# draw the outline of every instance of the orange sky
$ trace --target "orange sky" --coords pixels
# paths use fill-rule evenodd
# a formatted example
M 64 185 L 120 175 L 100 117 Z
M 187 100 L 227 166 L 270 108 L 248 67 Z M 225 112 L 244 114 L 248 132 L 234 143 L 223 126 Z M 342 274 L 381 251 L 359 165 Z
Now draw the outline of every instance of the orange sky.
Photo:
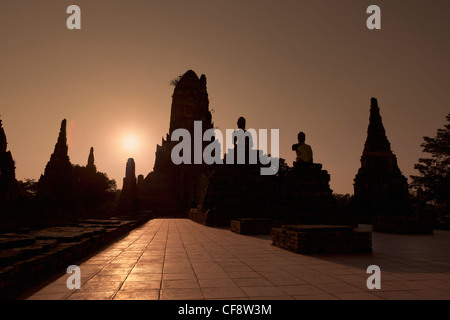
M 156 145 L 168 133 L 172 88 L 168 82 L 189 69 L 206 76 L 214 124 L 221 129 L 235 128 L 238 116 L 246 116 L 248 128 L 280 129 L 280 155 L 291 164 L 295 156 L 291 148 L 300 129 L 307 134 L 307 143 L 313 147 L 315 162 L 320 162 L 331 175 L 331 188 L 337 193 L 353 193 L 353 179 L 358 169 L 368 126 L 370 98 L 377 97 L 386 131 L 400 168 L 407 177 L 416 173 L 413 168 L 421 154 L 422 136 L 435 136 L 436 130 L 444 125 L 446 115 L 450 110 L 446 96 L 450 88 L 450 43 L 448 39 L 450 4 L 449 0 L 385 1 L 255 0 L 131 1 L 119 0 L 29 1 L 3 1 L 0 5 L 0 113 L 16 167 L 16 178 L 39 178 L 54 148 L 62 118 L 67 118 L 69 134 L 69 156 L 73 164 L 86 165 L 90 146 L 94 147 L 97 168 L 115 180 L 121 189 L 127 157 L 135 157 L 137 174 L 147 175 L 153 168 Z M 372 4 L 380 5 L 382 12 L 382 30 L 369 31 L 366 27 L 366 8 Z M 72 4 L 80 5 L 82 15 L 82 29 L 71 31 L 66 28 L 66 8 Z M 139 137 L 141 146 L 133 153 L 122 146 L 122 138 L 130 133 Z

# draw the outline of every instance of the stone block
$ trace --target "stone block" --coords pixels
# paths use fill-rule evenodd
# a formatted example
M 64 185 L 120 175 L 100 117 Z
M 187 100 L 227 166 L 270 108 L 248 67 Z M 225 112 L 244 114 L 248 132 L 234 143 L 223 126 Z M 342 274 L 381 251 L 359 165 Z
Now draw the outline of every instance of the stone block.
M 288 225 L 281 228 L 272 228 L 271 233 L 273 245 L 297 253 L 311 254 L 312 253 L 342 253 L 365 252 L 372 252 L 371 232 L 355 232 L 351 226 L 306 225 Z

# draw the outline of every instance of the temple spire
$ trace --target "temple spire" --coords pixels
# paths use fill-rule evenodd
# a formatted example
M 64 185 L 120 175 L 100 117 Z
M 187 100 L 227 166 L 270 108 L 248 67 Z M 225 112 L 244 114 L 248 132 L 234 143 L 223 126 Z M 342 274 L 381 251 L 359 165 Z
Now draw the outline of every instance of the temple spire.
M 7 141 L 6 136 L 2 125 L 2 121 L 0 118 L 0 153 L 2 153 L 6 152 L 7 148 Z
M 96 171 L 96 168 L 94 160 L 94 148 L 92 147 L 91 146 L 89 155 L 88 160 L 88 162 L 86 168 L 89 170 Z
M 370 114 L 368 130 L 367 131 L 367 137 L 364 148 L 363 155 L 372 152 L 391 152 L 390 144 L 386 135 L 384 127 L 382 122 L 382 118 L 380 114 L 380 109 L 376 98 L 371 98 Z
M 360 211 L 360 216 L 374 217 L 381 214 L 393 216 L 410 215 L 409 197 L 407 179 L 403 176 L 397 163 L 397 159 L 395 155 L 392 151 L 383 125 L 379 107 L 376 98 L 371 98 L 369 126 L 367 132 L 367 137 L 361 159 L 361 166 L 356 175 L 354 181 L 354 195 L 353 202 Z
M 37 196 L 50 197 L 57 199 L 62 202 L 66 201 L 69 198 L 71 190 L 70 188 L 73 182 L 73 178 L 72 165 L 69 158 L 68 153 L 66 126 L 66 118 L 61 123 L 61 125 L 57 141 L 52 155 L 45 168 L 44 173 L 39 180 L 37 194 Z
M 66 119 L 63 119 L 61 123 L 60 131 L 58 137 L 57 142 L 55 145 L 54 152 L 51 156 L 51 160 L 61 161 L 61 160 L 65 161 L 65 160 L 69 161 L 68 152 L 67 138 L 66 127 Z

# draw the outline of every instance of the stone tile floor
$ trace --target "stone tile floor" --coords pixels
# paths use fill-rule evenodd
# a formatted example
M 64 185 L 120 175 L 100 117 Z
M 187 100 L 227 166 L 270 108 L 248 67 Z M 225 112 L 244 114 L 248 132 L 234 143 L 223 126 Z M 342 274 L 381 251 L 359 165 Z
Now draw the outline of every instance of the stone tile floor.
M 77 300 L 81 299 L 110 300 L 195 300 L 199 299 L 290 300 L 326 300 L 387 299 L 391 300 L 430 299 L 450 299 L 450 231 L 435 231 L 435 235 L 401 235 L 373 233 L 373 254 L 319 255 L 307 255 L 295 254 L 271 245 L 270 237 L 254 237 L 235 234 L 229 230 L 207 227 L 185 219 L 155 219 L 136 229 L 122 239 L 80 264 L 81 276 L 81 290 L 69 290 L 66 285 L 68 273 L 27 298 L 33 300 Z M 365 284 L 369 276 L 366 272 L 369 265 L 378 265 L 381 270 L 381 290 L 369 290 Z

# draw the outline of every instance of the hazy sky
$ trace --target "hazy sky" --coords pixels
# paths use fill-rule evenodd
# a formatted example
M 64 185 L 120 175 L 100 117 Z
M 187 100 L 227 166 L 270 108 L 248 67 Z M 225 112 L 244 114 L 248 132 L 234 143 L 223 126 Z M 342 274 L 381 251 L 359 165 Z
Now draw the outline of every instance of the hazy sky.
M 120 0 L 51 0 L 29 1 L 0 1 L 0 114 L 14 160 L 18 179 L 31 178 L 38 179 L 53 151 L 62 118 L 68 120 L 69 154 L 72 164 L 86 165 L 90 147 L 94 147 L 97 168 L 115 180 L 121 189 L 127 158 L 134 157 L 137 173 L 146 175 L 153 169 L 156 146 L 169 129 L 172 88 L 170 81 L 190 69 L 206 76 L 214 124 L 221 129 L 235 128 L 238 117 L 245 116 L 248 128 L 280 129 L 280 154 L 290 165 L 296 156 L 290 149 L 300 131 L 304 131 L 314 153 L 314 161 L 321 163 L 331 176 L 331 188 L 337 193 L 353 193 L 353 180 L 358 169 L 368 126 L 370 98 L 377 97 L 386 132 L 405 177 L 416 173 L 413 166 L 421 155 L 422 136 L 433 136 L 445 123 L 445 117 L 450 111 L 447 95 L 450 91 L 450 18 L 450 1 L 401 0 L 391 1 L 342 0 L 338 1 L 302 0 L 188 0 Z M 81 30 L 68 30 L 66 8 L 73 3 L 81 7 Z M 373 3 L 381 7 L 381 30 L 368 30 L 366 8 Z M 128 151 L 121 142 L 128 135 L 137 137 L 140 147 Z

